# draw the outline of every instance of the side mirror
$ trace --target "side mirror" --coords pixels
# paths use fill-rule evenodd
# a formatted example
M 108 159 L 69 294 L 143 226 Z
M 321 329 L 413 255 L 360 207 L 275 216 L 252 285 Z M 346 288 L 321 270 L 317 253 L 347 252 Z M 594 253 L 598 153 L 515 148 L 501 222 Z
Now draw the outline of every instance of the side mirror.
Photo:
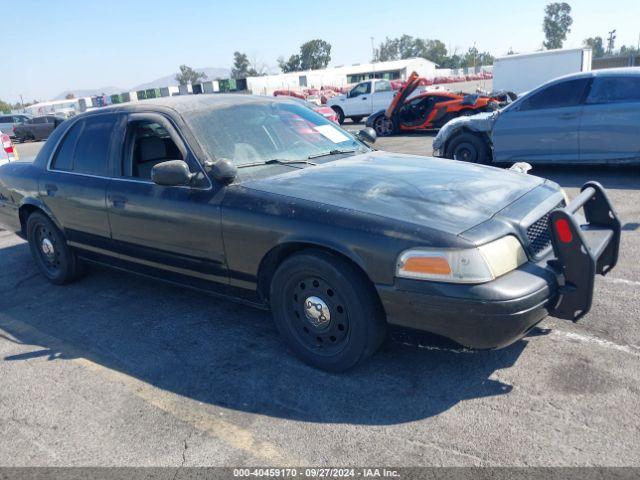
M 181 160 L 170 160 L 155 165 L 152 169 L 151 174 L 151 178 L 154 183 L 165 186 L 176 186 L 187 185 L 191 182 L 193 175 L 190 171 L 187 163 Z
M 358 131 L 356 135 L 358 139 L 366 143 L 370 143 L 371 144 L 375 143 L 377 136 L 376 132 L 373 128 L 369 127 L 367 127 Z
M 207 166 L 213 178 L 218 181 L 226 185 L 232 182 L 236 178 L 237 174 L 237 168 L 235 164 L 229 160 L 224 158 L 221 158 L 215 162 L 207 163 L 206 167 Z

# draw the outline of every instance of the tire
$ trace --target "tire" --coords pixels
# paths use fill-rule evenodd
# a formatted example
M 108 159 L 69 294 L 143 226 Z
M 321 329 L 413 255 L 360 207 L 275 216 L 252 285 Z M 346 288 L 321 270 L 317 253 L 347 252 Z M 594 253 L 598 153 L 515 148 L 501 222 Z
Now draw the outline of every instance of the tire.
M 362 116 L 353 116 L 352 115 L 351 120 L 353 123 L 357 123 L 361 122 L 364 117 Z
M 382 137 L 392 135 L 395 131 L 395 126 L 392 120 L 391 120 L 382 114 L 377 116 L 372 123 L 374 129 L 378 137 Z
M 338 121 L 341 126 L 343 124 L 345 120 L 345 116 L 343 110 L 339 107 L 334 107 L 336 106 L 332 107 L 330 107 L 334 110 L 338 117 Z
M 362 273 L 344 259 L 319 250 L 307 250 L 289 257 L 279 267 L 275 273 L 270 286 L 270 295 L 273 318 L 279 331 L 295 354 L 310 366 L 327 371 L 340 372 L 349 369 L 375 352 L 385 338 L 386 326 L 383 311 L 376 293 Z
M 462 133 L 451 140 L 447 148 L 446 155 L 447 158 L 465 161 L 472 163 L 486 164 L 489 160 L 488 149 L 486 144 L 479 136 L 468 133 Z
M 48 217 L 41 213 L 35 212 L 27 218 L 27 236 L 32 256 L 42 274 L 53 284 L 62 285 L 77 279 L 82 273 L 81 265 L 75 253 L 69 248 L 63 235 Z

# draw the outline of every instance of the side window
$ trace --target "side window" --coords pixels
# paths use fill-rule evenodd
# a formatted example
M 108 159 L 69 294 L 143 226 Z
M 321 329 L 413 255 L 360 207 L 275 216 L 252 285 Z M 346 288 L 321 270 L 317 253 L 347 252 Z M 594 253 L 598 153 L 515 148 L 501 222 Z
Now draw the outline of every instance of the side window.
M 367 82 L 359 84 L 351 90 L 350 97 L 356 97 L 365 94 L 369 94 L 371 90 L 371 84 L 370 82 Z
M 186 160 L 164 126 L 157 122 L 143 120 L 128 123 L 126 149 L 123 161 L 123 176 L 137 179 L 150 181 L 152 167 L 167 160 Z
M 59 148 L 55 155 L 51 168 L 55 170 L 72 171 L 73 169 L 73 156 L 76 146 L 77 141 L 82 130 L 84 122 L 76 122 L 65 135 Z
M 375 82 L 375 91 L 378 92 L 385 92 L 390 91 L 392 90 L 390 82 L 389 82 L 385 80 L 380 80 Z
M 587 99 L 586 103 L 592 104 L 611 103 L 636 102 L 640 102 L 640 77 L 633 76 L 613 77 L 604 76 L 595 78 L 590 92 Z
M 114 130 L 116 117 L 111 115 L 102 115 L 88 118 L 84 122 L 84 127 L 80 136 L 77 142 L 74 154 L 74 172 L 94 175 L 105 176 L 108 174 L 110 146 Z
M 586 87 L 590 79 L 576 79 L 566 81 L 552 85 L 524 99 L 520 107 L 520 111 L 544 109 L 568 107 L 579 105 L 581 101 Z
M 44 124 L 46 121 L 46 117 L 37 117 L 33 119 L 32 119 L 31 123 L 36 124 Z
M 115 116 L 110 115 L 106 116 L 101 115 L 76 122 L 66 134 L 61 145 L 55 155 L 52 165 L 52 169 L 90 175 L 107 176 L 109 172 L 109 155 L 111 142 L 115 124 Z

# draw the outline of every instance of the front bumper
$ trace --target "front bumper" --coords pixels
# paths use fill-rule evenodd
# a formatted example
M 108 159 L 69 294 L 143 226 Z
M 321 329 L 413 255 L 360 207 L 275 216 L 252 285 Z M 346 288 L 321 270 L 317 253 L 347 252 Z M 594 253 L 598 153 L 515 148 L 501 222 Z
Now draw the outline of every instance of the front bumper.
M 376 287 L 386 313 L 388 323 L 441 335 L 472 348 L 500 348 L 513 343 L 549 314 L 564 319 L 576 321 L 589 311 L 593 296 L 595 274 L 605 274 L 617 264 L 620 235 L 620 223 L 602 186 L 594 182 L 583 185 L 582 193 L 568 205 L 551 212 L 549 222 L 553 253 L 536 263 L 529 262 L 517 269 L 490 282 L 472 285 L 403 279 L 397 278 L 393 286 L 377 285 Z M 575 212 L 584 207 L 586 223 L 582 224 Z
M 491 282 L 475 285 L 454 284 L 404 279 L 397 279 L 393 286 L 376 286 L 390 324 L 433 333 L 449 338 L 465 346 L 475 348 L 498 348 L 506 346 L 517 340 L 546 316 L 557 301 L 559 285 L 554 271 L 543 263 L 529 263 Z

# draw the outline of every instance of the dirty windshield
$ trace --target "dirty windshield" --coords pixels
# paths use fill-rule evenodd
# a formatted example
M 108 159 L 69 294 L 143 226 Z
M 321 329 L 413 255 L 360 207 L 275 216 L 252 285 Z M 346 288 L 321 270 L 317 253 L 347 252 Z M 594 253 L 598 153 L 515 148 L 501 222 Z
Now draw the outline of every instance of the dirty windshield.
M 282 168 L 283 164 L 293 165 L 298 162 L 303 166 L 326 161 L 343 155 L 367 152 L 369 148 L 346 131 L 306 107 L 291 103 L 279 102 L 254 102 L 224 108 L 203 110 L 187 113 L 185 117 L 200 143 L 212 159 L 227 159 L 243 170 L 269 168 Z

